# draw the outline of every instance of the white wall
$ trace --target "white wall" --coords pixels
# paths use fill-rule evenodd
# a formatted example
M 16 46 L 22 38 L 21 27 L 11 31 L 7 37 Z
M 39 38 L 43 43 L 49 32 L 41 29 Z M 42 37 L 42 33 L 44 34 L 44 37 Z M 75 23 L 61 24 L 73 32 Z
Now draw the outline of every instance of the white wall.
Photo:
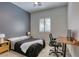
M 40 33 L 39 30 L 39 19 L 45 17 L 50 17 L 51 19 L 51 31 L 54 37 L 57 37 L 61 35 L 65 36 L 66 35 L 67 27 L 67 6 L 62 6 L 64 7 L 60 7 L 48 10 L 38 12 L 34 13 L 31 14 L 31 34 L 35 37 L 39 37 L 44 38 L 48 43 L 48 33 Z
M 74 31 L 78 32 L 76 33 L 76 37 L 75 37 L 78 41 L 79 39 L 79 2 L 72 2 L 74 3 L 69 3 L 68 8 L 68 28 L 73 30 Z M 68 48 L 69 46 L 69 51 L 70 51 L 72 56 L 79 57 L 79 46 L 75 46 L 69 45 Z

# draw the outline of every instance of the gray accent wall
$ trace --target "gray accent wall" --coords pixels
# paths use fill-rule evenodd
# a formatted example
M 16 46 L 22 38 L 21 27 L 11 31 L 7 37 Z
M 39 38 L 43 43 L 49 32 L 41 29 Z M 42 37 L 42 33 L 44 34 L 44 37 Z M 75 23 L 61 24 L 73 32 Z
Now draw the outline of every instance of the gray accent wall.
M 21 36 L 25 35 L 26 32 L 30 31 L 30 13 L 27 12 L 13 4 L 9 2 L 0 2 L 0 35 L 2 33 L 6 35 L 6 37 L 14 37 Z

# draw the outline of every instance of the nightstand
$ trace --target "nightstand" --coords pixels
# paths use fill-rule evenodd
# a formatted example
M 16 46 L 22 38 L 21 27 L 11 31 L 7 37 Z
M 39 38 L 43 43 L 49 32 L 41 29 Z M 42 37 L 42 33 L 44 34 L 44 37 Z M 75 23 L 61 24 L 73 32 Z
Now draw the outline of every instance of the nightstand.
M 10 49 L 10 41 L 4 41 L 2 44 L 0 41 L 0 53 L 2 53 L 6 51 L 9 51 Z

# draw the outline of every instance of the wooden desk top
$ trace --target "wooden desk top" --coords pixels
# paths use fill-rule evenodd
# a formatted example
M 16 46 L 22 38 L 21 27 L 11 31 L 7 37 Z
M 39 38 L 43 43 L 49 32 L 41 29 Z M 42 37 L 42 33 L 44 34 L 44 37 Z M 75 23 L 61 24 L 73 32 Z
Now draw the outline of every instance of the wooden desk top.
M 59 37 L 57 40 L 57 42 L 61 43 L 74 45 L 79 46 L 79 41 L 78 41 L 75 39 L 72 41 L 67 40 L 67 37 Z

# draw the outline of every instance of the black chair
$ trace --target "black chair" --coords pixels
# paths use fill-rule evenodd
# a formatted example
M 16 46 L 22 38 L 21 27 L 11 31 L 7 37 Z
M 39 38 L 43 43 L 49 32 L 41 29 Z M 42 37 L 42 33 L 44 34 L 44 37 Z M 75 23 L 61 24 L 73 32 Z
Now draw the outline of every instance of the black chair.
M 50 49 L 51 53 L 50 51 L 49 55 L 53 54 L 52 53 L 56 54 L 57 57 L 59 57 L 58 53 L 61 53 L 59 54 L 63 55 L 63 52 L 61 51 L 63 50 L 59 49 L 60 46 L 62 48 L 62 45 L 60 43 L 56 42 L 56 38 L 53 38 L 52 34 L 50 32 L 49 36 L 50 40 L 49 45 L 50 46 L 54 47 L 54 51 L 53 49 Z M 59 50 L 61 50 L 60 52 Z

